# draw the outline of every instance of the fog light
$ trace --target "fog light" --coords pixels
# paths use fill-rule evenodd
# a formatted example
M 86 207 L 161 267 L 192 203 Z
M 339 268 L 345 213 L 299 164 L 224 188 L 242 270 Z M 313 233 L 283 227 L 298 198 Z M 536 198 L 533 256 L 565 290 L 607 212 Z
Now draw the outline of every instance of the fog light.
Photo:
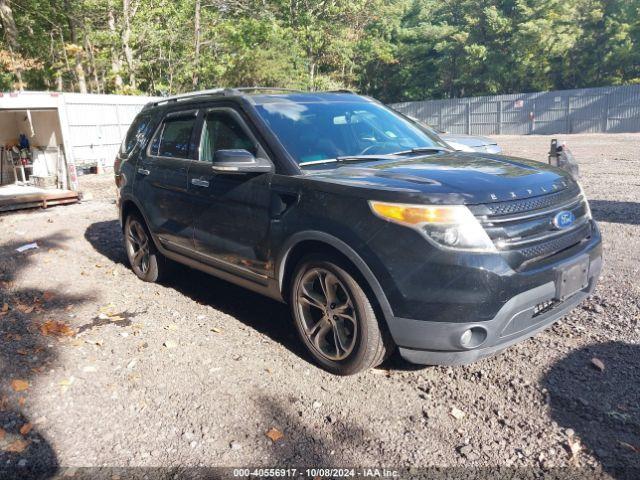
M 470 344 L 473 337 L 473 333 L 471 329 L 470 329 L 468 330 L 467 330 L 462 334 L 460 338 L 460 342 L 463 347 L 468 347 Z
M 450 246 L 455 246 L 458 242 L 459 237 L 458 232 L 456 228 L 449 228 L 445 231 L 444 235 L 444 239 L 443 239 L 445 243 L 446 244 Z
M 459 342 L 462 348 L 468 349 L 475 348 L 483 344 L 487 337 L 487 331 L 483 327 L 475 326 L 471 328 L 464 331 L 459 338 Z

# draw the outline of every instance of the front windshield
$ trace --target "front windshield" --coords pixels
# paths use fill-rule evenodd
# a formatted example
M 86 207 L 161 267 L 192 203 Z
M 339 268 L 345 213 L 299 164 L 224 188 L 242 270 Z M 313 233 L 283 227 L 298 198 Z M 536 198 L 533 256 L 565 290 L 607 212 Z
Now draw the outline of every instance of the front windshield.
M 288 152 L 299 164 L 314 163 L 341 157 L 390 154 L 418 148 L 440 147 L 445 146 L 439 140 L 408 120 L 379 104 L 373 102 L 353 101 L 299 102 L 284 98 L 274 98 L 268 102 L 256 105 L 257 110 L 279 139 Z

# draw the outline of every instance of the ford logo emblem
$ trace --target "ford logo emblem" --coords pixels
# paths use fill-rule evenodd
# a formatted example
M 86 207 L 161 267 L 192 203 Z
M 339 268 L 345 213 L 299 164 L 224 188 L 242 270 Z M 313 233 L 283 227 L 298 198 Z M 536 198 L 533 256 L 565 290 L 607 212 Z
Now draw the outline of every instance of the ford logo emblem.
M 560 229 L 564 229 L 569 227 L 574 224 L 575 220 L 575 216 L 572 212 L 568 211 L 561 211 L 555 215 L 553 219 L 553 223 L 556 228 Z

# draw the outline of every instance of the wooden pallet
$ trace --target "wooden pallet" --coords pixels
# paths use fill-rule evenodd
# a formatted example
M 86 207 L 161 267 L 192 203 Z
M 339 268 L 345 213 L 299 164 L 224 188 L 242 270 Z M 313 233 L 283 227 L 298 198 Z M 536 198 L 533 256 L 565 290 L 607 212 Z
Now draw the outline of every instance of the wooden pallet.
M 38 192 L 18 193 L 12 192 L 8 194 L 3 194 L 0 188 L 0 212 L 31 208 L 46 208 L 49 206 L 74 203 L 79 201 L 79 197 L 78 192 L 67 190 L 42 190 Z

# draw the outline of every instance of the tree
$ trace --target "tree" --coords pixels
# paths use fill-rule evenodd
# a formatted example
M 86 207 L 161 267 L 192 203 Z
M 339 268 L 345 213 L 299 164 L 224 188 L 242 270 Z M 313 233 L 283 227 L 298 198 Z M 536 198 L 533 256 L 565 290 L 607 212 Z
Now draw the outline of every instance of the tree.
M 0 21 L 2 25 L 6 42 L 8 47 L 8 51 L 9 67 L 11 71 L 16 77 L 19 91 L 23 89 L 22 72 L 23 69 L 18 58 L 20 47 L 18 39 L 18 32 L 11 7 L 7 0 L 0 0 Z
M 4 68 L 0 76 L 2 87 L 119 93 L 171 94 L 194 89 L 238 85 L 262 85 L 316 90 L 350 88 L 390 101 L 440 98 L 640 82 L 640 0 L 189 0 L 177 2 L 173 0 L 19 0 L 0 0 L 1 56 Z

